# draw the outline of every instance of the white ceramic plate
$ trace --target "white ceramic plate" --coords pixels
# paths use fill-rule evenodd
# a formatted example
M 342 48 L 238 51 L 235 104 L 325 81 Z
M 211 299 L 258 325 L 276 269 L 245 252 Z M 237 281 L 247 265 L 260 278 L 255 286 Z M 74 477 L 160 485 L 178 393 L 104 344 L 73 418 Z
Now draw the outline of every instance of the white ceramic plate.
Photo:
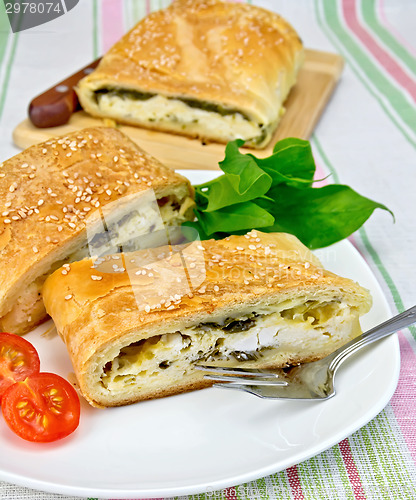
M 364 425 L 381 411 L 391 398 L 397 383 L 400 364 L 398 339 L 394 336 L 383 340 L 357 355 L 341 368 L 336 380 L 337 396 L 325 402 L 267 401 L 242 392 L 211 388 L 191 393 L 114 409 L 97 410 L 82 402 L 81 424 L 73 435 L 57 443 L 42 445 L 25 442 L 9 431 L 0 417 L 0 479 L 32 488 L 69 495 L 108 498 L 135 498 L 166 497 L 203 493 L 239 484 L 277 472 L 311 457 L 334 445 Z M 357 281 L 372 291 L 374 306 L 362 321 L 364 330 L 390 317 L 388 305 L 374 276 L 362 258 L 349 242 L 345 241 L 317 252 L 326 268 Z M 52 371 L 67 377 L 72 370 L 64 345 L 57 335 L 39 335 L 52 326 L 48 323 L 27 336 L 40 353 L 42 371 Z M 186 171 L 192 183 L 203 182 L 215 176 L 213 172 Z

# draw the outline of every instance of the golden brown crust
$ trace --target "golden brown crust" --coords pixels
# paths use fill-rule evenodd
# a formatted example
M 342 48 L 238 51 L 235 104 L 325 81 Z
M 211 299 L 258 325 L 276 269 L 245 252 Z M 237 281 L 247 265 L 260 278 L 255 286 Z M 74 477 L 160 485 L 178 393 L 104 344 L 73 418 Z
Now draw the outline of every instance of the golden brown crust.
M 340 301 L 345 303 L 359 314 L 366 313 L 372 303 L 368 292 L 349 279 L 343 278 L 323 269 L 316 257 L 293 236 L 282 233 L 270 234 L 253 231 L 245 236 L 233 236 L 219 241 L 211 240 L 195 243 L 171 253 L 171 249 L 157 249 L 122 256 L 123 260 L 106 259 L 103 263 L 86 260 L 72 264 L 69 272 L 64 274 L 59 270 L 50 276 L 45 284 L 43 294 L 46 307 L 67 346 L 81 389 L 88 401 L 102 406 L 103 400 L 97 400 L 91 390 L 91 367 L 105 350 L 112 349 L 117 353 L 121 346 L 166 333 L 178 331 L 199 323 L 214 321 L 217 316 L 231 315 L 242 308 L 255 310 L 258 305 L 266 306 L 277 299 L 281 302 L 297 299 L 303 300 Z M 177 383 L 174 388 L 163 389 L 172 394 L 185 390 L 193 384 L 201 382 L 200 374 L 195 374 L 183 383 Z M 292 354 L 280 366 L 290 361 L 297 362 L 302 361 L 302 354 Z M 156 396 L 145 392 L 145 396 L 135 394 L 129 402 Z M 116 261 L 120 272 L 108 272 Z M 187 269 L 186 273 L 180 274 L 184 261 Z M 117 401 L 113 404 L 125 404 Z M 111 405 L 110 399 L 105 404 Z
M 0 318 L 8 313 L 21 292 L 56 261 L 66 257 L 66 249 L 74 247 L 85 234 L 86 222 L 95 218 L 106 205 L 136 195 L 152 188 L 158 197 L 164 197 L 176 188 L 192 196 L 192 189 L 188 180 L 163 165 L 146 153 L 120 132 L 112 128 L 90 128 L 33 146 L 0 165 L 0 256 L 1 261 L 0 276 Z M 29 307 L 24 325 L 15 333 L 23 333 L 45 318 L 44 312 L 40 317 L 29 318 L 31 312 Z
M 213 103 L 232 110 L 238 110 L 241 114 L 266 127 L 271 124 L 277 124 L 282 105 L 296 79 L 297 73 L 303 59 L 303 46 L 297 34 L 290 24 L 277 14 L 249 4 L 216 0 L 176 0 L 168 8 L 151 13 L 138 24 L 107 52 L 97 69 L 80 82 L 77 91 L 81 103 L 86 111 L 95 116 L 110 116 L 100 110 L 94 92 L 101 89 L 119 88 L 141 92 Z M 161 123 L 141 122 L 139 118 L 130 114 L 123 117 L 110 115 L 119 121 L 170 131 Z M 185 130 L 170 130 L 193 136 L 192 127 Z M 218 137 L 207 135 L 208 139 L 219 140 Z

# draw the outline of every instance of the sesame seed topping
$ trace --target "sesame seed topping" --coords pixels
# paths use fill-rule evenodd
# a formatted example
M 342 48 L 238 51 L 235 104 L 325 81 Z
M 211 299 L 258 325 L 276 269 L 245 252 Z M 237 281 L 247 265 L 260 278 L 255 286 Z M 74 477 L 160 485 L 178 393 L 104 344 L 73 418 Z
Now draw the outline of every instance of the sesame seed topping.
M 97 281 L 102 280 L 103 278 L 102 276 L 92 275 L 91 274 L 91 279 Z
M 47 149 L 45 147 L 43 150 L 42 148 L 42 153 L 45 154 L 47 153 Z
M 150 306 L 149 305 L 145 305 L 145 309 L 144 307 L 145 312 L 148 312 L 146 313 L 150 312 Z
M 60 272 L 64 275 L 67 275 L 68 273 L 69 272 L 65 269 L 64 269 Z
M 3 223 L 4 222 L 6 224 L 10 224 L 11 222 L 11 220 L 9 219 L 4 219 Z
M 214 287 L 214 291 L 217 292 L 219 291 L 219 288 L 216 284 Z
M 256 246 L 251 244 L 248 248 L 251 250 L 256 250 Z
M 70 227 L 74 229 L 76 228 L 76 226 L 73 222 L 69 222 L 68 224 L 69 226 Z
M 71 294 L 69 294 L 65 296 L 65 300 L 69 300 L 72 299 L 73 295 Z
M 39 251 L 37 247 L 35 246 L 33 246 L 32 249 L 34 253 L 38 253 Z

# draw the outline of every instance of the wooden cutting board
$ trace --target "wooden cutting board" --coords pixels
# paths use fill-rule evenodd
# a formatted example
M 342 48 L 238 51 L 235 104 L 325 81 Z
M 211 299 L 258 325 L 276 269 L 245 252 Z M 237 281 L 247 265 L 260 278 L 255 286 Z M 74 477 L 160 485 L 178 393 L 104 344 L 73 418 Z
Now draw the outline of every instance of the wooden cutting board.
M 336 54 L 312 50 L 306 50 L 305 62 L 299 74 L 297 84 L 292 90 L 285 104 L 286 111 L 270 144 L 264 150 L 250 150 L 260 157 L 265 157 L 270 155 L 276 141 L 286 137 L 296 137 L 308 139 L 327 104 L 341 75 L 343 67 L 343 58 Z M 224 158 L 224 144 L 213 144 L 203 145 L 200 140 L 188 138 L 171 134 L 152 131 L 132 126 L 120 125 L 119 129 L 125 133 L 145 150 L 166 165 L 176 169 L 218 169 L 218 162 Z M 73 114 L 69 122 L 62 126 L 42 129 L 34 127 L 31 122 L 27 119 L 20 123 L 13 132 L 13 139 L 15 144 L 22 149 L 46 140 L 53 136 L 63 135 L 87 127 L 102 126 L 106 123 L 101 119 L 91 117 L 81 110 Z

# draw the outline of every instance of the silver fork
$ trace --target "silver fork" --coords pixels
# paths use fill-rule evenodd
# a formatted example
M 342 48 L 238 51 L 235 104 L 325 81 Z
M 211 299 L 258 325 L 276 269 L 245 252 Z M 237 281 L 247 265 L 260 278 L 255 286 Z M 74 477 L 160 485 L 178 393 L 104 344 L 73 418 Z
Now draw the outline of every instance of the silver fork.
M 314 400 L 325 400 L 335 396 L 334 378 L 337 370 L 344 360 L 362 348 L 416 322 L 416 306 L 413 307 L 373 328 L 350 341 L 326 357 L 320 360 L 299 365 L 284 369 L 269 371 L 260 369 L 211 366 L 201 364 L 195 365 L 196 369 L 207 371 L 205 378 L 222 382 L 213 385 L 218 387 L 241 390 L 266 399 L 291 399 Z

